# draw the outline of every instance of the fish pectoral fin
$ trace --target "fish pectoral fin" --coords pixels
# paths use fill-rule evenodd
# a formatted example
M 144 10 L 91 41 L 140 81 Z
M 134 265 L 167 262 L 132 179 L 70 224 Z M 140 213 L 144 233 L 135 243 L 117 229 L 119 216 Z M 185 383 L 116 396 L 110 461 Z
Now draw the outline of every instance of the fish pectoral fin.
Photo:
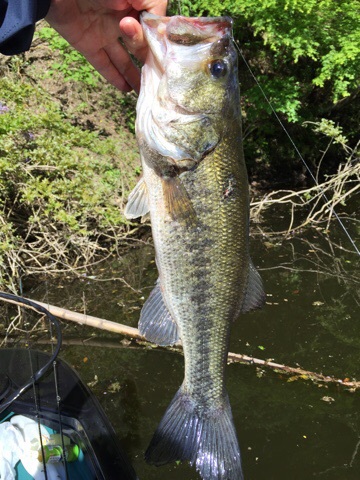
M 187 226 L 194 226 L 196 223 L 197 217 L 191 200 L 180 178 L 177 176 L 164 179 L 163 177 L 162 182 L 165 206 L 172 219 Z
M 141 179 L 129 195 L 128 202 L 125 208 L 124 214 L 127 219 L 133 219 L 144 216 L 149 212 L 148 199 L 148 194 L 146 185 L 144 179 Z
M 169 311 L 165 304 L 161 290 L 159 279 L 156 285 L 150 294 L 142 309 L 138 327 L 141 334 L 149 341 L 162 346 L 173 345 L 179 341 L 178 328 Z
M 211 480 L 225 479 L 230 480 L 243 480 L 240 452 L 228 398 L 226 394 L 221 408 L 205 408 L 189 395 L 183 392 L 182 386 L 173 399 L 165 413 L 157 429 L 145 454 L 145 458 L 147 462 L 158 466 L 179 460 L 189 460 L 191 465 L 195 464 L 202 479 Z
M 245 313 L 251 310 L 260 308 L 264 305 L 266 298 L 261 277 L 250 259 L 249 264 L 249 271 L 248 282 L 246 291 L 241 308 L 240 312 Z

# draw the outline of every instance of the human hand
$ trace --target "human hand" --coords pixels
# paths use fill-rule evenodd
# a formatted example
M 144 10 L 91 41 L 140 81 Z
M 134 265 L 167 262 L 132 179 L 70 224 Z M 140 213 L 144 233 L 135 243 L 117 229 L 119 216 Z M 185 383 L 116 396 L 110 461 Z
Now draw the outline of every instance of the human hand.
M 143 10 L 159 15 L 164 15 L 166 12 L 167 0 L 52 0 L 46 19 L 53 28 L 61 35 L 91 63 L 97 71 L 106 78 L 109 82 L 122 91 L 129 91 L 133 89 L 138 92 L 140 87 L 140 73 L 138 69 L 133 63 L 130 57 L 129 52 L 143 62 L 146 58 L 147 46 L 139 20 L 139 12 Z M 121 35 L 126 48 L 118 41 Z

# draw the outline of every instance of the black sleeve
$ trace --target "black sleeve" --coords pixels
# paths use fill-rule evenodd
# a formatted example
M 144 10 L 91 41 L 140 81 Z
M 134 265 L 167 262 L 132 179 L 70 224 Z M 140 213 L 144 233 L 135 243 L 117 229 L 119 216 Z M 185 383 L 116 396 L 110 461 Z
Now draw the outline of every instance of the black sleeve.
M 0 0 L 0 53 L 7 55 L 12 55 L 24 52 L 30 48 L 35 28 L 35 23 L 39 20 L 45 17 L 49 9 L 51 0 Z

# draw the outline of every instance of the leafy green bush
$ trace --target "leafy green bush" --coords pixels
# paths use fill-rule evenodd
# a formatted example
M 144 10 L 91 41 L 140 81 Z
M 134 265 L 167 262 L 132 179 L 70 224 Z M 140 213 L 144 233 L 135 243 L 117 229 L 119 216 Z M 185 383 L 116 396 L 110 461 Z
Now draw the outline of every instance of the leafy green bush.
M 136 174 L 120 137 L 118 143 L 109 137 L 103 138 L 94 132 L 85 131 L 70 124 L 58 106 L 44 91 L 24 83 L 14 83 L 2 77 L 0 84 L 0 262 L 2 266 L 2 283 L 14 275 L 18 269 L 27 272 L 64 269 L 89 263 L 104 246 L 114 245 L 124 232 L 125 220 L 122 213 L 123 195 L 127 193 L 129 183 L 133 184 Z
M 243 55 L 273 106 L 287 127 L 310 166 L 315 169 L 318 151 L 327 146 L 320 139 L 302 128 L 303 121 L 318 121 L 325 117 L 342 125 L 348 133 L 350 142 L 358 135 L 358 108 L 355 103 L 359 87 L 360 69 L 360 39 L 359 2 L 335 2 L 331 0 L 235 0 L 182 0 L 171 4 L 171 12 L 194 16 L 202 15 L 207 16 L 230 15 L 234 21 L 234 37 Z M 300 162 L 275 119 L 270 108 L 240 55 L 239 62 L 239 76 L 241 86 L 246 155 L 251 174 L 268 175 L 268 180 L 287 179 L 301 178 L 304 173 Z M 330 173 L 336 170 L 338 163 L 342 161 L 343 151 L 333 148 L 327 153 L 328 161 L 322 164 Z
M 257 45 L 256 37 L 261 39 L 264 46 L 268 46 L 273 54 L 272 60 L 281 68 L 287 67 L 305 61 L 310 62 L 310 68 L 306 69 L 309 80 L 315 85 L 322 87 L 329 81 L 331 85 L 331 98 L 336 101 L 357 89 L 360 70 L 360 44 L 359 5 L 358 1 L 350 2 L 336 2 L 329 0 L 262 0 L 195 0 L 196 1 L 182 0 L 183 13 L 193 15 L 208 15 L 215 16 L 228 14 L 234 17 L 235 39 L 244 40 L 244 31 L 252 30 L 254 42 L 248 40 L 242 47 L 248 48 L 253 51 L 251 44 Z M 280 68 L 277 72 L 282 77 Z

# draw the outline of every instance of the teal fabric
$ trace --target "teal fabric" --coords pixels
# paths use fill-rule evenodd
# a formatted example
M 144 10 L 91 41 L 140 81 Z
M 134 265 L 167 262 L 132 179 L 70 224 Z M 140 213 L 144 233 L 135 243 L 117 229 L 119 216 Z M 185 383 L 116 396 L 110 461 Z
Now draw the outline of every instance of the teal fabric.
M 81 448 L 80 451 L 79 456 L 77 460 L 73 462 L 69 462 L 67 465 L 68 474 L 70 480 L 96 480 L 96 477 L 89 467 L 88 463 L 85 457 L 84 452 Z M 33 477 L 26 471 L 21 462 L 18 462 L 15 467 L 16 475 L 16 480 L 33 480 Z M 10 419 L 16 413 L 4 411 L 4 415 L 0 419 L 0 423 L 11 420 Z M 44 426 L 50 434 L 59 433 L 52 429 L 46 426 Z

